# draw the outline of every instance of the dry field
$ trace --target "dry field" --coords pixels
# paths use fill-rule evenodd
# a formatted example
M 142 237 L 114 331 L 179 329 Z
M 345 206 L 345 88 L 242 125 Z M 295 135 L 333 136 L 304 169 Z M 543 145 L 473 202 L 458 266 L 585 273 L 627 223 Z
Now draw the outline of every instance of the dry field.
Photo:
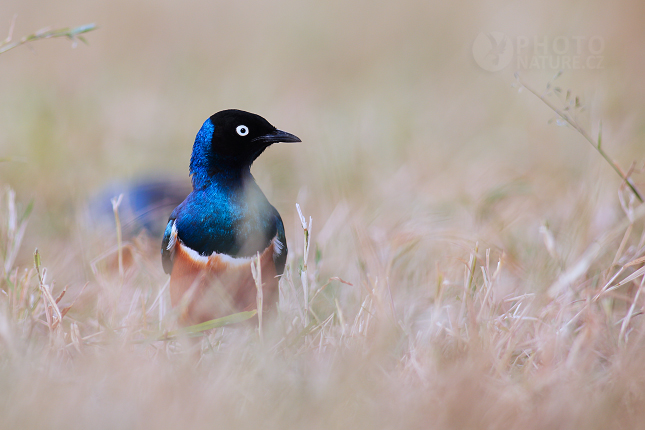
M 84 35 L 89 44 L 58 38 L 34 41 L 0 55 L 0 429 L 352 428 L 364 429 L 645 429 L 645 208 L 594 146 L 602 132 L 602 148 L 645 194 L 645 48 L 644 6 L 642 2 L 474 1 L 451 5 L 447 2 L 294 1 L 189 2 L 157 1 L 4 0 L 0 5 L 0 38 L 9 32 L 14 15 L 13 41 L 47 26 L 58 28 L 93 23 L 99 28 Z M 120 211 L 121 230 L 116 228 L 109 203 L 123 185 L 155 177 L 188 185 L 188 163 L 194 135 L 207 117 L 226 107 L 252 111 L 304 140 L 302 145 L 274 145 L 252 166 L 255 178 L 284 219 L 290 252 L 276 313 L 265 317 L 260 332 L 257 318 L 206 331 L 193 338 L 177 332 L 176 315 L 170 307 L 159 252 L 161 232 L 146 235 L 132 228 L 137 220 Z M 295 203 L 301 206 L 308 227 L 309 251 L 305 251 L 305 236 Z M 539 97 L 519 85 L 515 72 Z M 571 119 L 568 125 L 548 104 Z M 164 223 L 170 211 L 155 214 Z

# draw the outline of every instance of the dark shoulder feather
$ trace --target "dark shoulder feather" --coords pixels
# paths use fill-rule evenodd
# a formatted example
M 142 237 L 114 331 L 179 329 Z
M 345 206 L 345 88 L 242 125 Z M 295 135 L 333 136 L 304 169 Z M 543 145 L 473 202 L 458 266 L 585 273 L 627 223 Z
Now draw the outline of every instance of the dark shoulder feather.
M 175 248 L 177 240 L 177 230 L 175 224 L 175 218 L 171 217 L 169 220 L 165 230 L 162 242 L 161 251 L 163 269 L 166 274 L 171 274 L 173 267 Z
M 282 275 L 284 271 L 285 266 L 288 252 L 285 232 L 283 223 L 280 215 L 276 213 L 276 226 L 277 230 L 276 234 L 276 238 L 280 243 L 281 246 L 274 248 L 275 252 L 273 257 L 276 268 L 277 275 Z

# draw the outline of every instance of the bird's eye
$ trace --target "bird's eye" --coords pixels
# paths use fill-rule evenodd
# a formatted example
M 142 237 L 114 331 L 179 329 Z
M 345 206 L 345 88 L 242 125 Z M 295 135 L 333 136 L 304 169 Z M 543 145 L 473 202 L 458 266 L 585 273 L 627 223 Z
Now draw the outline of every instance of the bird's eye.
M 248 127 L 244 125 L 238 125 L 236 129 L 237 134 L 241 136 L 245 136 L 248 135 L 249 131 Z

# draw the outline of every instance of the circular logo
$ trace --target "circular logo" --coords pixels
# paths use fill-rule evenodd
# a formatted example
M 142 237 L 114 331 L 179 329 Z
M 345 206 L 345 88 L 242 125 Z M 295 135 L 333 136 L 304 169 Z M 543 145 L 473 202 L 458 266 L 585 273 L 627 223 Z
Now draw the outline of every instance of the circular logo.
M 501 70 L 510 64 L 513 56 L 513 46 L 510 39 L 504 34 L 499 32 L 492 32 L 486 33 L 482 32 L 476 38 L 473 44 L 472 50 L 475 61 L 481 68 L 487 71 L 493 72 Z

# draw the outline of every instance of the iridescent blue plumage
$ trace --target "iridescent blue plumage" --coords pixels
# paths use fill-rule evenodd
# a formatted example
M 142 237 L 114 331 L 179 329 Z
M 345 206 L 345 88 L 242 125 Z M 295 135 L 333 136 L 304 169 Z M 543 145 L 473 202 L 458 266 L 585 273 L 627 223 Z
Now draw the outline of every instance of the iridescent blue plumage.
M 212 150 L 210 150 L 214 129 L 214 125 L 209 117 L 203 124 L 196 136 L 190 161 L 190 174 L 194 189 L 199 189 L 208 184 L 209 180 L 208 173 L 209 167 L 216 163 L 213 159 L 215 156 Z
M 249 172 L 243 175 L 232 175 L 218 172 L 210 177 L 208 183 L 200 188 L 196 188 L 172 213 L 171 218 L 175 219 L 179 237 L 185 244 L 206 257 L 214 252 L 227 254 L 233 256 L 251 256 L 267 247 L 270 241 L 276 234 L 279 215 L 260 190 Z
M 281 248 L 273 257 L 279 275 L 283 271 L 287 253 L 286 242 L 283 224 L 278 212 L 267 200 L 250 173 L 250 164 L 270 144 L 281 141 L 300 141 L 297 137 L 278 130 L 261 117 L 246 112 L 230 110 L 217 113 L 204 122 L 195 139 L 189 167 L 194 191 L 172 212 L 162 243 L 162 259 L 165 271 L 171 274 L 173 266 L 173 228 L 182 244 L 195 251 L 202 256 L 208 256 L 214 253 L 237 257 L 248 257 L 264 251 L 275 237 L 279 241 Z

